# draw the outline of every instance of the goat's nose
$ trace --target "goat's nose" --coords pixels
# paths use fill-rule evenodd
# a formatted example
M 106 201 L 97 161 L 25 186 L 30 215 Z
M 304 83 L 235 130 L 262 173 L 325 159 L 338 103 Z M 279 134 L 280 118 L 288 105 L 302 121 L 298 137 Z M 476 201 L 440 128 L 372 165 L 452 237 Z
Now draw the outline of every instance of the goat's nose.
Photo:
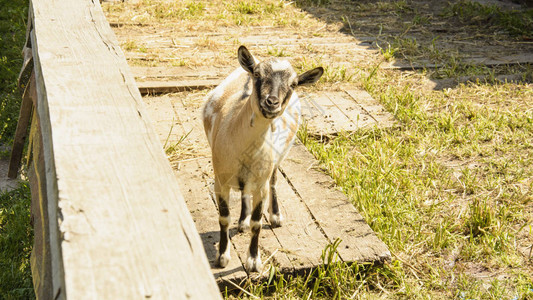
M 279 102 L 279 101 L 278 97 L 274 96 L 269 96 L 266 100 L 267 105 L 271 107 L 275 107 L 278 106 Z

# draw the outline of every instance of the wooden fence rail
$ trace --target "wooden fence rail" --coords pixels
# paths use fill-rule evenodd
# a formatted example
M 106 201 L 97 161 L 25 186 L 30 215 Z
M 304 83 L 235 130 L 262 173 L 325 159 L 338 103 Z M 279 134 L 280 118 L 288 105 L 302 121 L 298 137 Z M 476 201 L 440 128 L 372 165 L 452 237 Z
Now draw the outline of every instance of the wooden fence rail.
M 145 110 L 141 97 L 122 52 L 97 0 L 79 0 L 57 1 L 31 0 L 30 4 L 25 61 L 20 83 L 26 87 L 9 176 L 16 176 L 24 137 L 30 119 L 29 173 L 32 195 L 32 214 L 35 233 L 35 241 L 31 260 L 34 285 L 38 299 L 203 299 L 220 298 L 220 294 L 208 264 L 201 241 L 180 191 L 179 186 Z

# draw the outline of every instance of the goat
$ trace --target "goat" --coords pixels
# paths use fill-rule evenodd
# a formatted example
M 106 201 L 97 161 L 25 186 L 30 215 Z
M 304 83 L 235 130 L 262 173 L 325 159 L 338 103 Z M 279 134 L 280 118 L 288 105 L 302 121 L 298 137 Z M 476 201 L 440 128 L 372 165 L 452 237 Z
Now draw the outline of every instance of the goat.
M 300 105 L 298 97 L 294 90 L 299 85 L 314 83 L 319 80 L 324 71 L 321 66 L 298 75 L 288 61 L 273 58 L 260 62 L 255 59 L 245 47 L 241 46 L 238 50 L 238 60 L 241 66 L 234 71 L 219 85 L 207 95 L 207 100 L 203 110 L 203 119 L 204 127 L 212 152 L 212 160 L 215 177 L 215 195 L 219 210 L 220 240 L 216 262 L 217 266 L 224 268 L 230 260 L 230 245 L 228 229 L 230 222 L 229 204 L 230 188 L 239 189 L 241 193 L 241 212 L 238 225 L 240 233 L 251 228 L 252 236 L 245 268 L 249 271 L 259 271 L 262 265 L 258 245 L 258 240 L 262 224 L 263 202 L 270 198 L 269 213 L 269 221 L 273 227 L 281 226 L 282 217 L 279 210 L 275 188 L 277 168 L 292 146 L 300 120 Z M 249 208 L 252 199 L 253 209 Z

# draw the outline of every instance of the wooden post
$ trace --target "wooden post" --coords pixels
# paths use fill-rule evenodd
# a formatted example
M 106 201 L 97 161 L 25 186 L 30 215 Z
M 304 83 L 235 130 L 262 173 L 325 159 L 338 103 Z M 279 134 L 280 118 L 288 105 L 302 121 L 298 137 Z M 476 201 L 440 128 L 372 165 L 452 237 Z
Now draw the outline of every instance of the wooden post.
M 30 19 L 33 29 L 30 34 L 34 75 L 30 91 L 36 91 L 33 98 L 35 109 L 30 136 L 29 175 L 32 193 L 32 212 L 35 231 L 35 242 L 32 257 L 32 271 L 37 297 L 41 299 L 220 299 L 220 294 L 212 274 L 199 236 L 179 189 L 179 185 L 146 112 L 141 96 L 117 41 L 104 16 L 98 1 L 82 0 L 56 1 L 32 0 L 30 4 Z
M 17 125 L 13 142 L 9 167 L 8 172 L 8 177 L 12 179 L 16 178 L 19 170 L 28 128 L 30 124 L 30 120 L 31 114 L 33 107 L 32 100 L 30 95 L 32 91 L 30 91 L 31 88 L 35 89 L 35 83 L 34 85 L 35 77 L 32 72 L 30 82 L 26 86 L 24 91 L 19 115 L 19 119 Z

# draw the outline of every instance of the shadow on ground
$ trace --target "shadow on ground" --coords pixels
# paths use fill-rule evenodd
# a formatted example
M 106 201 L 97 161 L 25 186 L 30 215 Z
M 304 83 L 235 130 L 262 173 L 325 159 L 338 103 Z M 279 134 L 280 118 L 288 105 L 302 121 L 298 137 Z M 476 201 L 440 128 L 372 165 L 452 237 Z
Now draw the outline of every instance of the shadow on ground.
M 402 0 L 396 1 L 346 0 L 299 0 L 295 3 L 302 9 L 326 22 L 340 25 L 342 32 L 363 41 L 373 40 L 372 46 L 379 48 L 385 60 L 380 67 L 395 69 L 425 69 L 434 84 L 433 89 L 441 89 L 453 87 L 462 82 L 479 81 L 493 83 L 509 81 L 522 82 L 533 82 L 532 68 L 533 58 L 533 8 L 527 6 L 530 1 L 519 4 L 509 0 L 445 1 L 426 0 L 414 1 Z

